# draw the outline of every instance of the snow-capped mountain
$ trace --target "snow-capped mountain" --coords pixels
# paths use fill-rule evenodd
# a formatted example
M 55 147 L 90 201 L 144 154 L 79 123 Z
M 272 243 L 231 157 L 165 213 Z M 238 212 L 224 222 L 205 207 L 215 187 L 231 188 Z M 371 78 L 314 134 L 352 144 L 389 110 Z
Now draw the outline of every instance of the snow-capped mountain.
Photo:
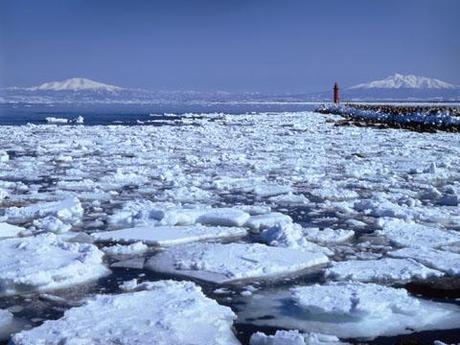
M 397 73 L 384 79 L 361 84 L 350 87 L 350 89 L 418 89 L 456 89 L 460 87 L 437 79 L 421 76 L 409 75 L 403 75 Z
M 125 88 L 107 84 L 84 78 L 72 78 L 60 81 L 47 82 L 36 86 L 28 87 L 11 87 L 0 89 L 0 103 L 34 103 L 47 104 L 51 103 L 80 104 L 95 104 L 100 103 L 107 104 L 111 103 L 118 104 L 162 104 L 166 103 L 173 104 L 198 101 L 207 102 L 234 100 L 252 100 L 260 96 L 258 93 L 253 93 L 233 94 L 221 91 L 206 92 L 192 91 L 155 91 L 140 89 Z
M 436 79 L 422 76 L 395 74 L 384 79 L 356 85 L 346 88 L 342 88 L 341 93 L 341 99 L 344 101 L 460 101 L 460 86 Z M 327 99 L 331 99 L 331 91 L 321 95 L 327 95 Z
M 111 92 L 112 91 L 118 91 L 123 89 L 117 86 L 102 83 L 94 81 L 89 79 L 83 78 L 71 78 L 61 81 L 47 82 L 34 87 L 27 88 L 28 90 L 33 91 L 40 90 L 63 91 L 69 91 L 92 90 L 102 90 Z

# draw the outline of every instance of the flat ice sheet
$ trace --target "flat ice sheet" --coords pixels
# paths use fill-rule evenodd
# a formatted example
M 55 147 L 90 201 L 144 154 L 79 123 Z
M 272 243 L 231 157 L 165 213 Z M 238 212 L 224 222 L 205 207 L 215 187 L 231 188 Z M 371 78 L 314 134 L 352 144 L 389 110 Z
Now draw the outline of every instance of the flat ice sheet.
M 389 253 L 390 256 L 400 258 L 410 258 L 415 260 L 431 268 L 445 272 L 450 275 L 460 275 L 460 254 L 441 250 L 437 250 L 432 248 L 404 248 Z
M 203 240 L 243 236 L 247 233 L 244 228 L 232 227 L 210 227 L 197 225 L 191 226 L 175 226 L 141 227 L 110 231 L 93 233 L 92 236 L 98 241 L 104 242 L 105 241 L 127 243 L 141 241 L 146 244 L 164 246 L 168 246 Z
M 22 231 L 25 230 L 24 228 L 14 225 L 6 223 L 3 222 L 2 224 L 0 221 L 0 239 L 4 238 L 15 237 Z
M 82 306 L 67 310 L 61 319 L 53 321 L 47 321 L 42 325 L 31 330 L 21 332 L 12 338 L 12 345 L 34 345 L 38 344 L 57 345 L 67 344 L 90 345 L 98 344 L 137 345 L 168 345 L 177 344 L 200 345 L 206 344 L 225 345 L 236 345 L 240 344 L 233 334 L 231 327 L 236 316 L 228 307 L 222 306 L 207 297 L 202 293 L 201 288 L 190 282 L 169 281 L 157 281 L 149 285 L 149 290 L 115 295 L 98 295 L 88 301 Z
M 305 269 L 327 263 L 328 259 L 324 254 L 307 252 L 286 248 L 271 247 L 260 244 L 236 243 L 225 244 L 213 243 L 200 243 L 173 247 L 154 256 L 147 262 L 146 267 L 154 271 L 177 274 L 196 278 L 217 283 L 226 283 L 241 280 L 267 278 L 295 273 Z
M 376 260 L 352 260 L 348 261 L 334 262 L 331 267 L 326 270 L 326 276 L 336 280 L 351 280 L 365 282 L 406 282 L 418 279 L 425 279 L 442 276 L 443 272 L 429 268 L 412 259 L 402 259 L 385 258 Z
M 73 285 L 96 279 L 109 273 L 102 261 L 103 253 L 92 244 L 63 242 L 54 234 L 49 233 L 32 237 L 7 239 L 0 242 L 0 295 L 11 295 L 40 290 L 56 289 Z
M 442 245 L 446 245 L 451 243 L 460 242 L 460 233 L 455 231 L 448 231 L 429 226 L 424 225 L 411 222 L 406 222 L 398 220 L 394 220 L 386 223 L 383 229 L 377 232 L 388 238 L 393 244 L 404 247 L 437 247 Z
M 446 303 L 437 303 L 412 297 L 403 289 L 397 289 L 374 284 L 367 284 L 355 282 L 340 282 L 323 285 L 301 286 L 288 290 L 273 291 L 256 293 L 249 297 L 242 297 L 241 301 L 246 302 L 239 314 L 239 322 L 248 322 L 256 325 L 295 329 L 305 332 L 314 332 L 332 335 L 342 338 L 367 338 L 372 339 L 379 336 L 389 336 L 427 330 L 447 329 L 460 327 L 460 307 Z

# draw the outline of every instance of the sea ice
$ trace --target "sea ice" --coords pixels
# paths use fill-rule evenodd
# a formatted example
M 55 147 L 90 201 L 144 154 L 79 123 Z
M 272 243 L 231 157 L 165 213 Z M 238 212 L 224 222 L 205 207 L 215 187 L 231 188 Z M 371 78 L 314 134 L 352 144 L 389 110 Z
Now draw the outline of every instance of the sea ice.
M 110 222 L 117 225 L 144 225 L 153 224 L 174 226 L 175 225 L 192 225 L 198 223 L 205 225 L 220 226 L 242 226 L 249 219 L 250 215 L 242 210 L 235 208 L 212 208 L 200 205 L 189 205 L 186 207 L 182 207 L 169 203 L 136 202 L 129 202 L 124 205 L 122 210 L 118 211 L 111 217 Z
M 112 255 L 125 255 L 138 254 L 146 252 L 148 250 L 148 246 L 141 242 L 135 242 L 129 245 L 120 245 L 118 244 L 111 246 L 101 248 L 102 251 L 107 254 Z
M 1 223 L 0 221 L 0 239 L 5 238 L 18 236 L 19 233 L 25 230 L 24 228 L 6 223 Z
M 320 230 L 317 228 L 306 228 L 304 231 L 307 239 L 314 242 L 325 243 L 338 243 L 347 241 L 351 239 L 355 234 L 353 230 L 335 229 L 327 228 Z
M 370 283 L 348 282 L 339 282 L 322 285 L 316 285 L 296 287 L 289 290 L 256 293 L 249 297 L 240 297 L 246 303 L 239 314 L 239 322 L 250 322 L 256 325 L 295 329 L 307 332 L 316 332 L 336 336 L 342 338 L 365 338 L 372 339 L 379 336 L 389 336 L 427 330 L 446 329 L 460 327 L 460 307 L 452 304 L 434 302 L 416 298 L 409 295 L 406 290 L 393 288 Z
M 52 124 L 66 124 L 70 121 L 68 119 L 62 118 L 50 117 L 46 117 L 46 122 Z
M 271 247 L 260 244 L 234 243 L 225 244 L 213 243 L 200 243 L 195 244 L 172 247 L 154 256 L 147 262 L 146 267 L 155 271 L 177 274 L 196 278 L 217 283 L 224 283 L 247 279 L 270 278 L 276 276 L 288 275 L 312 267 L 327 263 L 329 258 L 320 253 L 305 252 L 294 249 Z
M 69 224 L 67 224 L 62 221 L 58 218 L 54 216 L 45 216 L 47 217 L 37 219 L 33 221 L 33 225 L 39 230 L 49 232 L 58 233 L 62 233 L 67 231 L 71 229 L 73 227 Z
M 250 339 L 250 345 L 342 345 L 349 344 L 340 341 L 337 337 L 331 335 L 327 335 L 318 333 L 301 333 L 296 330 L 286 331 L 280 330 L 282 331 L 278 331 L 273 335 L 267 335 L 263 333 L 259 332 L 254 333 Z
M 3 335 L 7 332 L 6 331 L 9 327 L 13 321 L 13 314 L 7 310 L 0 309 L 0 339 L 3 339 Z
M 302 251 L 306 251 L 319 253 L 323 253 L 327 255 L 333 255 L 332 251 L 315 243 L 308 241 L 301 226 L 299 224 L 288 223 L 278 224 L 260 232 L 260 240 L 271 246 L 288 248 L 301 250 Z
M 442 230 L 437 228 L 411 222 L 406 222 L 399 220 L 394 220 L 385 223 L 383 229 L 378 231 L 379 234 L 383 235 L 396 245 L 403 247 L 436 247 L 453 243 L 460 242 L 460 233 L 453 231 Z
M 221 208 L 219 209 L 213 209 L 205 211 L 202 215 L 197 218 L 197 222 L 205 225 L 222 226 L 243 226 L 250 217 L 250 215 L 242 210 L 229 208 Z
M 168 246 L 203 240 L 244 236 L 247 232 L 244 228 L 232 227 L 210 227 L 199 225 L 194 225 L 190 226 L 162 226 L 140 227 L 103 232 L 98 232 L 91 234 L 97 241 L 106 242 L 113 242 L 130 243 L 138 241 L 151 245 Z
M 159 345 L 183 344 L 196 345 L 210 344 L 221 345 L 236 345 L 240 344 L 232 332 L 232 325 L 236 315 L 227 307 L 220 305 L 203 294 L 200 287 L 190 282 L 160 281 L 148 285 L 148 290 L 112 295 L 98 295 L 86 301 L 85 305 L 67 310 L 61 319 L 46 321 L 40 326 L 14 335 L 11 340 L 11 345 L 28 345 L 45 344 L 50 345 L 73 344 L 83 345 L 104 344 L 133 345 L 131 344 L 146 345 L 154 344 Z
M 460 254 L 424 247 L 426 248 L 405 248 L 390 252 L 387 254 L 393 257 L 402 258 L 410 258 L 416 260 L 422 264 L 432 268 L 438 270 L 445 272 L 450 275 L 460 275 Z
M 74 243 L 64 242 L 51 232 L 33 237 L 6 239 L 0 242 L 0 295 L 10 295 L 37 290 L 50 290 L 69 286 L 98 278 L 109 273 L 109 271 L 102 262 L 103 253 L 92 244 Z
M 73 224 L 78 223 L 83 215 L 83 209 L 78 198 L 74 197 L 69 197 L 62 200 L 50 202 L 42 202 L 22 207 L 10 207 L 5 210 L 5 214 L 9 222 L 18 223 L 25 222 L 34 219 L 50 216 L 54 216 L 67 223 Z
M 7 152 L 3 150 L 0 150 L 0 162 L 5 162 L 9 160 L 9 156 Z
M 259 215 L 251 216 L 244 226 L 246 226 L 253 230 L 261 230 L 269 228 L 278 224 L 292 223 L 292 219 L 290 216 L 277 212 L 270 213 L 264 214 Z
M 410 259 L 400 259 L 384 258 L 377 260 L 357 260 L 334 262 L 331 267 L 326 270 L 326 276 L 336 280 L 351 280 L 365 282 L 398 282 L 409 281 L 419 279 L 425 279 L 442 276 L 442 272 L 428 268 L 414 260 Z

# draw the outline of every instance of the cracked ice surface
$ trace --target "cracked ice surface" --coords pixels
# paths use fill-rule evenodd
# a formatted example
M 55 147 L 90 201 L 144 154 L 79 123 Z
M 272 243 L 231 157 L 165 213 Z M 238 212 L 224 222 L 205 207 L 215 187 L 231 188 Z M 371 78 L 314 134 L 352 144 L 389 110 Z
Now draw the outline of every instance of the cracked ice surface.
M 228 345 L 236 345 L 240 344 L 234 335 L 231 329 L 235 315 L 230 308 L 222 306 L 205 296 L 199 287 L 190 282 L 161 281 L 149 284 L 148 290 L 114 295 L 98 295 L 90 299 L 82 306 L 68 310 L 61 319 L 53 321 L 46 321 L 43 325 L 28 331 L 24 331 L 14 336 L 12 340 L 13 345 L 46 344 L 50 345 L 71 344 L 87 345 L 100 344 L 117 344 L 121 345 L 142 344 L 155 344 L 160 345 L 181 344 L 200 345 L 205 344 Z

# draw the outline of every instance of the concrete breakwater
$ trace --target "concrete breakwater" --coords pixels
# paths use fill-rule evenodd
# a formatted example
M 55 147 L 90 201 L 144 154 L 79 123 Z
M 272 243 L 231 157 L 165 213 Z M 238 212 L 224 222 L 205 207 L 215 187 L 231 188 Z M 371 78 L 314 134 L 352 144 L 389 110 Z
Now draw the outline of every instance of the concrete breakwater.
M 434 132 L 438 130 L 453 132 L 460 132 L 460 107 L 447 105 L 409 105 L 387 104 L 369 104 L 347 103 L 343 105 L 322 105 L 316 109 L 317 112 L 325 114 L 335 114 L 344 117 L 344 120 L 336 123 L 340 125 L 375 126 L 381 128 L 402 128 L 422 132 Z

